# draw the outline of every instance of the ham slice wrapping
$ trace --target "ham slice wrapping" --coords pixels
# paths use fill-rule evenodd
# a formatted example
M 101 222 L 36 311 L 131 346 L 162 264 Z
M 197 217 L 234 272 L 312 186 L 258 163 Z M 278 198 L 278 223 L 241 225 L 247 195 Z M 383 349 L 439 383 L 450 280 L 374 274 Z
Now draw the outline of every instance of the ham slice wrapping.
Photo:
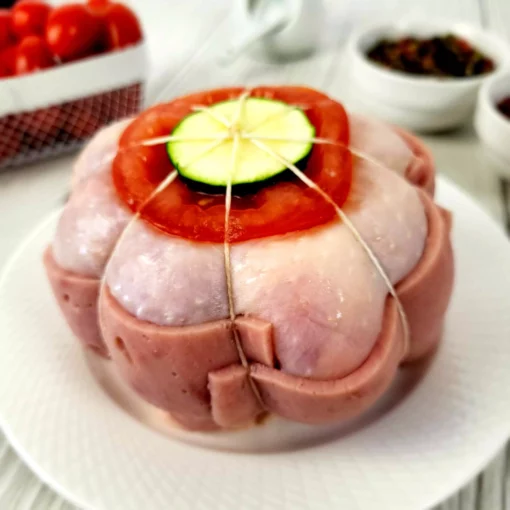
M 112 360 L 134 390 L 147 401 L 166 411 L 185 428 L 193 430 L 231 429 L 249 425 L 266 412 L 304 423 L 324 423 L 353 417 L 370 407 L 387 389 L 401 364 L 420 359 L 432 352 L 440 340 L 444 318 L 453 286 L 453 258 L 449 235 L 451 220 L 449 213 L 435 205 L 432 199 L 435 176 L 431 154 L 416 137 L 395 127 L 392 133 L 383 124 L 351 115 L 352 147 L 391 168 L 417 187 L 426 220 L 427 232 L 421 257 L 387 266 L 394 279 L 397 296 L 404 308 L 410 330 L 410 344 L 406 345 L 402 324 L 394 298 L 390 296 L 380 303 L 383 309 L 380 327 L 373 321 L 377 334 L 372 340 L 344 338 L 345 350 L 332 351 L 331 342 L 322 344 L 333 356 L 294 359 L 288 343 L 283 342 L 281 325 L 259 315 L 251 317 L 250 309 L 259 299 L 258 294 L 238 288 L 239 304 L 248 312 L 237 316 L 233 324 L 226 317 L 223 278 L 217 271 L 219 259 L 213 245 L 199 248 L 174 241 L 160 242 L 140 225 L 138 235 L 150 249 L 180 257 L 209 271 L 211 281 L 215 281 L 216 305 L 197 306 L 194 315 L 186 315 L 189 307 L 203 302 L 204 287 L 178 301 L 169 300 L 173 315 L 171 319 L 157 300 L 139 314 L 140 304 L 147 304 L 148 297 L 140 293 L 138 306 L 131 298 L 136 297 L 136 284 L 122 258 L 137 256 L 137 242 L 126 245 L 133 251 L 110 264 L 104 286 L 100 280 L 113 249 L 123 245 L 118 240 L 132 216 L 114 195 L 109 172 L 117 141 L 127 123 L 112 126 L 89 145 L 76 164 L 73 197 L 61 220 L 53 246 L 46 250 L 44 261 L 49 279 L 58 303 L 73 332 L 85 346 Z M 250 256 L 257 258 L 259 244 L 239 245 L 234 255 L 239 275 L 246 281 L 256 273 L 244 272 Z M 398 242 L 399 232 L 407 232 L 408 244 L 422 235 L 397 229 L 391 232 L 388 243 Z M 242 366 L 233 336 L 235 328 L 249 366 Z M 127 279 L 131 294 L 124 294 L 128 301 L 122 302 L 118 282 Z M 372 168 L 359 164 L 360 186 L 372 184 L 363 177 Z M 423 220 L 407 223 L 407 228 L 419 228 Z M 370 218 L 362 215 L 357 218 L 365 227 Z M 328 330 L 320 325 L 309 334 Z M 386 207 L 384 193 L 378 206 Z M 401 271 L 412 260 L 412 270 Z M 316 371 L 309 376 L 310 366 Z M 394 149 L 388 153 L 388 143 Z
M 51 248 L 47 250 L 44 261 L 57 300 L 73 331 L 82 342 L 104 356 L 110 355 L 132 387 L 145 399 L 170 413 L 175 420 L 191 430 L 213 430 L 219 428 L 235 428 L 252 423 L 262 412 L 270 412 L 292 420 L 308 423 L 321 423 L 349 418 L 370 407 L 388 387 L 401 363 L 418 359 L 432 351 L 440 339 L 443 321 L 453 284 L 453 256 L 449 238 L 450 214 L 436 206 L 428 195 L 433 191 L 434 174 L 430 156 L 423 148 L 422 144 L 409 134 L 402 135 L 418 156 L 406 174 L 427 191 L 419 192 L 428 219 L 428 234 L 423 255 L 415 268 L 396 288 L 406 312 L 411 332 L 411 349 L 405 353 L 402 327 L 393 299 L 389 296 L 386 302 L 382 329 L 370 354 L 358 368 L 346 376 L 331 380 L 314 380 L 282 372 L 275 364 L 272 326 L 269 322 L 249 317 L 238 317 L 235 324 L 250 365 L 249 370 L 241 366 L 233 340 L 230 321 L 223 320 L 181 327 L 162 326 L 137 319 L 120 306 L 106 286 L 97 308 L 100 281 L 95 277 L 82 276 L 62 268 L 56 263 Z M 253 378 L 262 398 L 263 408 L 255 397 L 248 382 L 249 377 Z M 101 318 L 98 323 L 98 308 Z
M 99 303 L 102 336 L 98 333 L 95 308 L 89 306 L 90 300 L 85 300 L 82 314 L 78 313 L 80 302 L 74 300 L 86 289 L 98 293 L 98 281 L 87 277 L 80 278 L 58 267 L 49 249 L 46 253 L 45 262 L 56 296 L 75 334 L 101 352 L 109 351 L 114 361 L 135 390 L 151 403 L 170 412 L 175 419 L 190 429 L 209 430 L 219 427 L 238 427 L 252 421 L 262 412 L 247 383 L 247 377 L 251 376 L 259 387 L 265 410 L 293 420 L 309 423 L 320 423 L 349 418 L 365 410 L 388 388 L 400 363 L 421 358 L 433 350 L 440 339 L 444 316 L 453 286 L 453 256 L 449 238 L 450 214 L 435 205 L 424 191 L 420 195 L 425 207 L 429 228 L 425 251 L 418 265 L 397 287 L 397 292 L 406 312 L 411 332 L 411 349 L 405 353 L 401 323 L 392 298 L 387 299 L 382 330 L 370 355 L 357 370 L 338 380 L 313 380 L 284 373 L 274 366 L 271 324 L 256 318 L 238 317 L 236 324 L 245 352 L 250 362 L 250 375 L 241 365 L 233 342 L 230 322 L 225 320 L 184 327 L 161 326 L 138 320 L 123 309 L 107 289 Z

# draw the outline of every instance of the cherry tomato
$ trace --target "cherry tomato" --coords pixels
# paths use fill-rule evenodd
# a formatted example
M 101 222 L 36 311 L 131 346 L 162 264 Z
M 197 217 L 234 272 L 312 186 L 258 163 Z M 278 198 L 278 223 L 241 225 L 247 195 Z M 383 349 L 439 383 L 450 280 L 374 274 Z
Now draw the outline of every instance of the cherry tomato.
M 0 78 L 2 78 L 9 77 L 12 73 L 9 72 L 9 70 L 5 64 L 5 63 L 0 60 Z
M 20 38 L 30 35 L 44 35 L 47 20 L 52 8 L 42 1 L 34 0 L 25 0 L 16 4 L 12 9 L 12 24 L 14 33 Z
M 147 200 L 165 177 L 174 170 L 167 154 L 165 144 L 141 148 L 139 142 L 148 138 L 169 135 L 184 116 L 192 112 L 193 105 L 202 104 L 207 105 L 239 96 L 243 91 L 240 87 L 193 94 L 166 104 L 157 105 L 143 113 L 126 128 L 119 142 L 119 150 L 113 163 L 112 174 L 118 195 L 134 211 L 139 211 L 144 219 L 164 232 L 184 238 L 204 242 L 222 242 L 225 238 L 225 196 L 220 194 L 205 195 L 191 188 L 182 179 L 177 179 L 146 204 Z M 337 219 L 336 209 L 316 192 L 295 177 L 268 185 L 248 195 L 232 197 L 228 238 L 232 242 L 237 242 L 309 229 Z M 352 177 L 352 159 L 347 149 L 349 142 L 349 127 L 347 115 L 341 104 L 316 91 L 302 87 L 257 87 L 251 91 L 254 97 L 268 97 L 292 104 L 307 105 L 306 114 L 315 127 L 318 137 L 338 142 L 334 144 L 315 145 L 307 161 L 305 172 L 340 207 L 348 198 Z
M 106 11 L 112 4 L 110 0 L 88 0 L 87 5 L 90 11 L 94 13 L 94 14 L 101 15 L 105 14 Z
M 7 70 L 9 76 L 14 75 L 15 71 L 15 66 L 16 54 L 17 46 L 13 45 L 6 48 L 0 51 L 0 61 L 5 69 Z
M 0 50 L 7 47 L 15 42 L 15 38 L 12 29 L 12 14 L 9 10 L 5 9 L 0 9 Z
M 138 43 L 142 38 L 142 31 L 137 17 L 132 10 L 124 5 L 117 3 L 112 3 L 103 8 L 96 9 L 96 12 L 99 12 L 104 24 L 105 38 L 106 47 L 108 51 L 122 48 Z
M 77 59 L 92 53 L 101 36 L 101 21 L 83 5 L 79 4 L 68 4 L 54 9 L 48 19 L 46 31 L 46 39 L 50 48 L 54 55 L 58 56 L 62 61 L 69 61 Z
M 20 75 L 51 67 L 54 63 L 52 55 L 44 39 L 38 36 L 28 36 L 23 39 L 16 49 L 15 66 L 15 74 Z

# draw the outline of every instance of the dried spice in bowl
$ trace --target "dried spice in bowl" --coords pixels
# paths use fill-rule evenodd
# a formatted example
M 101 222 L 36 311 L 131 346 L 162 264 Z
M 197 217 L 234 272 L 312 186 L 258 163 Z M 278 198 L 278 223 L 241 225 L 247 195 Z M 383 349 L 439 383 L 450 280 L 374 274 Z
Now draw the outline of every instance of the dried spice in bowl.
M 508 119 L 510 120 L 510 96 L 507 96 L 498 103 L 497 106 L 498 110 Z
M 495 67 L 494 61 L 482 53 L 463 38 L 450 34 L 431 38 L 405 37 L 397 40 L 383 39 L 372 46 L 366 54 L 369 59 L 387 68 L 409 74 L 440 77 L 454 77 L 458 78 L 482 75 L 493 71 Z

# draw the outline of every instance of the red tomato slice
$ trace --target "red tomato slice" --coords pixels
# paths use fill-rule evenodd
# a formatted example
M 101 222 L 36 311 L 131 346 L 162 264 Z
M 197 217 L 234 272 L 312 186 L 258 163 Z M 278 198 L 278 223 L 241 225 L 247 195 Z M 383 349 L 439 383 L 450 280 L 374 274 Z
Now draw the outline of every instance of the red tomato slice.
M 63 61 L 69 61 L 77 59 L 92 53 L 101 36 L 101 21 L 89 11 L 85 5 L 77 4 L 67 4 L 53 10 L 48 19 L 46 30 L 46 39 L 48 44 L 54 55 L 58 57 Z
M 47 20 L 52 8 L 42 1 L 32 0 L 24 0 L 24 1 L 16 4 L 12 9 L 12 22 L 13 30 L 18 37 L 21 38 L 31 35 L 44 35 Z
M 0 9 L 0 50 L 6 48 L 11 45 L 15 43 L 15 38 L 14 34 L 12 30 L 12 14 L 10 10 L 4 9 Z
M 178 178 L 142 208 L 143 204 L 167 175 L 174 169 L 167 155 L 165 145 L 146 147 L 132 147 L 147 138 L 169 135 L 184 116 L 190 113 L 193 105 L 208 105 L 231 98 L 239 97 L 243 89 L 231 88 L 198 93 L 149 109 L 130 124 L 120 140 L 119 151 L 113 163 L 113 177 L 118 194 L 133 211 L 140 211 L 143 218 L 164 232 L 187 239 L 206 242 L 224 242 L 225 195 L 206 195 L 193 190 L 182 180 Z M 291 178 L 286 181 L 268 185 L 249 195 L 233 197 L 230 220 L 229 241 L 235 242 L 309 229 L 329 222 L 337 217 L 334 207 L 297 178 Z M 252 96 L 272 98 L 292 104 L 306 105 L 305 113 L 316 128 L 316 136 L 337 142 L 339 145 L 314 145 L 303 171 L 341 207 L 348 195 L 352 178 L 352 160 L 348 149 L 349 137 L 348 117 L 342 106 L 323 94 L 303 87 L 261 87 L 253 90 Z
M 20 75 L 30 73 L 39 70 L 48 68 L 54 65 L 53 57 L 44 39 L 38 36 L 28 36 L 23 39 L 16 49 L 15 62 L 15 74 Z
M 104 26 L 106 47 L 107 51 L 123 48 L 137 43 L 143 38 L 140 24 L 137 17 L 133 11 L 124 5 L 117 3 L 112 3 L 101 6 L 97 0 L 92 7 L 98 14 L 102 18 Z

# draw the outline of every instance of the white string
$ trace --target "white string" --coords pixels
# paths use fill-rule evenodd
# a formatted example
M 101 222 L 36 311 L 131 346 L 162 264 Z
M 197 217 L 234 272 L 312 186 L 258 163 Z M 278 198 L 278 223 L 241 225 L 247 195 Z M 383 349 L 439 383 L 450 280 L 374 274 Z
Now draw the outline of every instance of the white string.
M 297 106 L 289 105 L 282 107 L 281 111 L 274 112 L 263 119 L 258 123 L 254 126 L 250 126 L 244 135 L 250 135 L 254 131 L 258 129 L 274 119 L 290 113 L 297 110 L 301 109 Z
M 134 148 L 138 146 L 152 146 L 165 144 L 169 142 L 185 142 L 202 141 L 217 140 L 223 137 L 223 135 L 209 136 L 195 136 L 197 137 L 189 136 L 171 135 L 169 136 L 164 136 L 151 138 L 143 141 L 138 144 L 128 146 L 127 148 Z
M 324 144 L 340 146 L 345 147 L 350 153 L 379 167 L 396 171 L 373 158 L 368 154 L 352 148 L 345 144 L 339 142 L 318 137 L 307 138 L 293 137 L 284 137 L 268 135 L 255 135 L 252 132 L 275 118 L 300 109 L 305 106 L 293 105 L 289 105 L 281 110 L 270 115 L 254 126 L 250 127 L 248 131 L 244 131 L 240 133 L 241 139 L 246 140 L 275 141 L 303 143 Z M 145 146 L 154 146 L 171 142 L 215 141 L 220 140 L 224 141 L 232 135 L 228 133 L 224 135 L 219 134 L 214 136 L 193 136 L 171 135 L 150 138 L 119 149 L 116 153 L 110 154 L 100 159 L 97 166 L 112 162 L 115 158 L 117 154 L 129 151 L 129 150 Z M 213 111 L 208 107 L 202 105 L 198 105 L 191 108 L 195 111 L 201 111 L 223 125 L 229 131 L 232 127 L 231 123 L 223 116 Z M 246 89 L 238 99 L 242 104 L 249 95 L 251 91 Z
M 192 106 L 192 110 L 196 112 L 200 112 L 204 113 L 227 129 L 231 128 L 230 122 L 222 115 L 214 111 L 209 107 L 201 105 Z
M 239 104 L 237 109 L 234 115 L 231 123 L 229 127 L 231 129 L 240 127 L 238 125 L 242 117 L 242 116 L 247 99 L 252 91 L 248 89 L 244 91 L 238 99 Z
M 130 150 L 146 146 L 151 146 L 162 145 L 172 141 L 182 142 L 207 141 L 226 141 L 228 134 L 219 134 L 216 136 L 195 136 L 197 137 L 189 136 L 177 136 L 173 135 L 149 138 L 140 142 L 134 143 L 124 147 L 120 148 L 115 152 L 108 154 L 98 160 L 96 168 L 104 165 L 105 164 L 112 163 L 118 154 L 122 154 Z
M 101 279 L 100 290 L 99 295 L 101 296 L 106 283 L 106 276 L 111 262 L 115 253 L 129 230 L 141 216 L 143 210 L 156 196 L 167 188 L 179 175 L 177 170 L 174 170 L 163 180 L 142 204 L 124 228 L 122 232 L 115 242 L 108 261 L 104 269 Z M 210 144 L 202 151 L 193 158 L 187 163 L 183 167 L 189 166 L 204 157 L 227 139 L 229 135 L 225 135 L 222 139 L 216 141 Z
M 306 138 L 294 137 L 283 137 L 268 135 L 253 135 L 249 133 L 246 133 L 241 136 L 242 139 L 252 141 L 252 140 L 265 141 L 277 141 L 293 143 L 293 142 L 300 143 L 308 143 L 339 146 L 343 147 L 353 155 L 378 167 L 391 170 L 399 174 L 400 172 L 375 159 L 365 152 L 354 149 L 343 143 L 319 137 Z
M 225 202 L 224 240 L 224 251 L 225 269 L 227 286 L 229 313 L 230 319 L 233 323 L 236 317 L 234 304 L 231 265 L 230 254 L 229 232 L 230 226 L 230 217 L 232 197 L 232 182 L 237 166 L 237 160 L 239 145 L 239 136 L 235 135 L 233 139 L 230 168 L 226 189 Z
M 233 287 L 231 260 L 231 247 L 229 238 L 231 206 L 232 200 L 232 182 L 237 171 L 239 148 L 241 138 L 239 132 L 233 130 L 241 119 L 245 100 L 249 96 L 249 91 L 245 91 L 240 98 L 238 109 L 233 117 L 232 123 L 229 129 L 232 133 L 232 149 L 230 165 L 227 181 L 225 200 L 224 244 L 224 264 L 227 288 L 229 315 L 235 346 L 242 365 L 247 371 L 249 384 L 253 393 L 261 408 L 264 409 L 265 405 L 258 389 L 254 381 L 251 376 L 251 368 L 243 348 L 242 343 L 235 322 L 236 316 Z
M 389 292 L 395 300 L 402 324 L 404 336 L 404 341 L 407 351 L 409 347 L 409 327 L 406 314 L 402 304 L 392 283 L 374 252 L 368 245 L 350 219 L 326 192 L 325 192 L 314 182 L 310 179 L 290 161 L 285 158 L 264 144 L 257 140 L 249 140 L 254 145 L 283 164 L 289 169 L 304 183 L 319 194 L 329 203 L 333 206 L 337 214 L 349 229 L 358 243 L 359 243 L 380 275 L 388 289 Z
M 283 164 L 309 187 L 313 189 L 331 205 L 333 206 L 338 216 L 345 224 L 377 270 L 395 301 L 401 319 L 406 347 L 409 345 L 409 328 L 405 311 L 394 287 L 378 259 L 349 218 L 327 193 L 318 186 L 291 162 L 269 147 L 262 141 L 274 141 L 337 145 L 344 146 L 352 154 L 376 165 L 386 168 L 384 164 L 364 153 L 353 149 L 344 144 L 322 138 L 310 138 L 266 136 L 251 133 L 277 117 L 299 109 L 303 110 L 312 107 L 308 105 L 290 105 L 264 119 L 246 132 L 239 132 L 238 125 L 246 101 L 251 91 L 245 90 L 238 98 L 239 103 L 238 108 L 231 122 L 222 115 L 203 105 L 195 105 L 192 110 L 204 113 L 225 127 L 228 132 L 222 135 L 208 137 L 198 136 L 194 137 L 169 135 L 148 139 L 120 150 L 124 151 L 139 146 L 153 146 L 174 141 L 213 141 L 204 150 L 183 167 L 189 166 L 206 155 L 227 140 L 232 140 L 232 153 L 230 170 L 226 187 L 224 256 L 229 312 L 236 347 L 242 365 L 250 371 L 250 367 L 242 346 L 235 324 L 236 315 L 233 288 L 229 234 L 232 196 L 232 183 L 236 173 L 240 141 L 247 140 L 257 147 Z M 125 228 L 117 240 L 107 265 L 103 273 L 100 290 L 101 295 L 105 285 L 107 269 L 115 251 L 128 230 L 140 216 L 142 211 L 156 196 L 167 188 L 179 175 L 175 169 L 158 186 L 144 202 Z M 265 407 L 257 387 L 251 377 L 248 377 L 250 384 L 260 405 Z

